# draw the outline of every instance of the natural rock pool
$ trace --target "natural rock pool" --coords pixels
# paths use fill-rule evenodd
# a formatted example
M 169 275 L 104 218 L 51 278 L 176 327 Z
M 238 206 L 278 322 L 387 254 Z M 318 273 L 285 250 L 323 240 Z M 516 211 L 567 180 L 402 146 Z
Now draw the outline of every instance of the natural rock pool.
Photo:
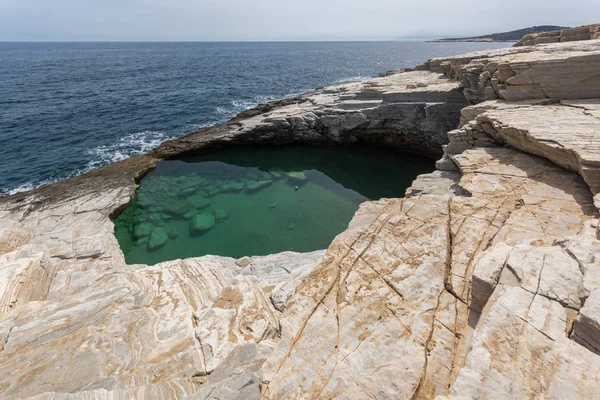
M 344 230 L 362 202 L 384 198 L 402 197 L 416 176 L 434 170 L 434 162 L 430 159 L 385 148 L 361 147 L 322 148 L 303 146 L 290 146 L 280 147 L 262 146 L 225 149 L 179 159 L 163 161 L 141 181 L 137 193 L 125 211 L 115 219 L 115 233 L 128 264 L 154 264 L 165 261 L 211 254 L 239 258 L 245 256 L 264 255 L 287 251 L 305 252 L 326 248 L 337 234 Z

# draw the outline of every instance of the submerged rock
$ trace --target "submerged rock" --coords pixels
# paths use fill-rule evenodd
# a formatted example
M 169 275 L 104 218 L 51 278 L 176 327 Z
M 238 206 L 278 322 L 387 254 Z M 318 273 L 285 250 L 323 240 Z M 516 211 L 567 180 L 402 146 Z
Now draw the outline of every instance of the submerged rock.
M 269 170 L 269 173 L 273 179 L 279 179 L 283 178 L 286 174 L 282 169 L 276 168 L 274 168 Z
M 189 211 L 192 207 L 187 201 L 181 200 L 179 201 L 173 202 L 168 205 L 165 210 L 168 213 L 173 215 L 180 216 L 184 214 Z
M 153 225 L 149 223 L 143 223 L 135 228 L 134 234 L 134 238 L 137 239 L 147 237 L 151 234 L 153 229 L 154 229 L 154 225 Z
M 216 187 L 217 186 L 213 186 L 208 189 L 207 188 L 206 196 L 209 197 L 213 197 L 221 192 L 220 188 Z
M 149 214 L 148 218 L 151 222 L 156 224 L 162 220 L 162 216 L 160 213 L 156 212 Z
M 304 172 L 291 172 L 287 174 L 288 178 L 289 181 L 295 184 L 302 184 L 306 182 L 307 178 Z
M 196 196 L 188 197 L 187 202 L 197 209 L 200 210 L 204 208 L 209 206 L 211 203 L 211 201 L 202 196 L 198 195 L 194 195 Z
M 147 244 L 149 239 L 149 237 L 148 236 L 140 238 L 135 241 L 135 246 L 142 246 Z
M 222 186 L 222 192 L 225 193 L 238 193 L 244 190 L 245 184 L 241 183 L 229 183 Z
M 271 185 L 273 182 L 269 180 L 264 180 L 266 181 L 261 181 L 249 184 L 246 185 L 246 192 L 251 193 L 253 193 L 265 188 Z
M 190 224 L 190 234 L 200 234 L 205 232 L 209 230 L 214 226 L 215 222 L 215 218 L 213 214 L 204 213 L 196 215 L 192 218 Z
M 182 216 L 183 219 L 188 220 L 192 219 L 193 217 L 199 213 L 199 211 L 193 208 L 192 208 Z
M 148 250 L 151 251 L 156 250 L 163 247 L 168 241 L 169 237 L 165 229 L 161 227 L 158 227 L 153 229 L 148 242 Z
M 198 189 L 197 187 L 188 187 L 190 188 L 183 189 L 181 192 L 182 195 L 187 196 L 195 193 L 199 190 Z
M 174 239 L 178 237 L 179 236 L 179 232 L 178 231 L 175 227 L 172 227 L 167 229 L 167 233 L 170 239 Z
M 221 222 L 225 220 L 228 216 L 228 212 L 226 210 L 222 209 L 218 209 L 214 211 L 214 215 L 215 219 L 217 222 Z

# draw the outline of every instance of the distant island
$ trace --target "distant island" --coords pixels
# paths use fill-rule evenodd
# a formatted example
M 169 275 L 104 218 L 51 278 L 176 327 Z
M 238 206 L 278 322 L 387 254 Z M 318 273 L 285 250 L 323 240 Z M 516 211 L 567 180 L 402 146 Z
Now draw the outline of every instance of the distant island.
M 565 29 L 569 29 L 569 27 L 556 26 L 550 25 L 545 25 L 541 26 L 535 26 L 508 32 L 490 34 L 481 36 L 464 38 L 447 38 L 432 40 L 429 42 L 501 42 L 518 41 L 528 34 L 540 33 Z

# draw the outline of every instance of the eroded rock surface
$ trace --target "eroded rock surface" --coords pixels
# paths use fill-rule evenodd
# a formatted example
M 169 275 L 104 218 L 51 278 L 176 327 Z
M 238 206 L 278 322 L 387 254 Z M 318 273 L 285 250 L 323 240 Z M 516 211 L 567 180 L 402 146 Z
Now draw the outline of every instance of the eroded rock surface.
M 418 68 L 443 73 L 449 77 L 455 77 L 461 81 L 466 96 L 471 104 L 489 100 L 499 99 L 509 101 L 540 99 L 562 100 L 567 99 L 587 99 L 600 97 L 600 81 L 598 74 L 600 63 L 600 39 L 593 40 L 520 47 L 471 53 L 452 58 L 433 59 Z
M 0 397 L 5 398 L 66 399 L 163 398 L 215 399 L 362 398 L 417 399 L 596 398 L 600 375 L 600 239 L 598 224 L 600 121 L 598 67 L 600 40 L 514 48 L 428 61 L 416 71 L 395 71 L 380 78 L 332 86 L 249 110 L 223 126 L 208 128 L 166 143 L 150 154 L 134 158 L 31 192 L 0 199 Z M 153 266 L 126 265 L 114 235 L 111 218 L 133 198 L 136 180 L 163 158 L 227 143 L 381 143 L 423 154 L 442 155 L 436 172 L 418 177 L 404 198 L 363 203 L 347 229 L 326 250 L 307 254 L 285 253 L 237 260 L 215 256 L 171 261 Z
M 600 39 L 600 24 L 592 24 L 574 28 L 526 35 L 514 45 L 515 47 L 526 46 L 530 46 L 539 44 L 552 43 L 576 41 Z

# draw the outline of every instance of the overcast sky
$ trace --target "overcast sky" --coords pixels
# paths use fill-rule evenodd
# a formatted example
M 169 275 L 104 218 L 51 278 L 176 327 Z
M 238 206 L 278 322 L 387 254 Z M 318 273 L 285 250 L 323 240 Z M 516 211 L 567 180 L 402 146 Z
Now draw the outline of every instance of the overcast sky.
M 573 26 L 600 21 L 600 0 L 326 0 L 79 0 L 0 0 L 0 41 L 144 40 L 326 40 L 377 39 L 393 39 L 416 34 L 431 36 L 449 36 L 472 35 L 505 31 L 536 25 L 558 25 Z

